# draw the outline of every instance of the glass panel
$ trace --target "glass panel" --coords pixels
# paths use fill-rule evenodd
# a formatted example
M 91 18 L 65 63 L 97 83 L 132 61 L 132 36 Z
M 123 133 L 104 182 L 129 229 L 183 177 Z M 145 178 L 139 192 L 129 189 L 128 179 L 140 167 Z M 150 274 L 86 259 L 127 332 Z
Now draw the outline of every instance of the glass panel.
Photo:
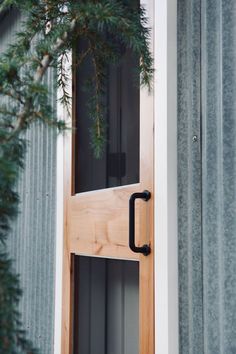
M 75 284 L 74 291 L 74 331 L 73 354 L 139 354 L 139 263 L 133 261 L 115 260 L 89 257 L 79 256 L 74 256 L 74 263 Z
M 76 78 L 76 87 L 75 91 L 76 103 L 76 133 L 74 157 L 75 157 L 75 193 L 125 185 L 139 182 L 139 100 L 140 102 L 139 88 L 134 74 L 138 64 L 138 59 L 133 56 L 130 51 L 126 51 L 123 56 L 123 60 L 119 66 L 110 65 L 108 69 L 108 76 L 105 102 L 107 114 L 106 121 L 107 125 L 105 151 L 100 159 L 95 158 L 92 152 L 90 131 L 92 122 L 88 116 L 87 107 L 91 93 L 85 90 L 86 82 L 93 71 L 91 61 L 89 57 L 77 71 Z M 86 43 L 80 41 L 78 50 L 83 52 L 86 48 Z

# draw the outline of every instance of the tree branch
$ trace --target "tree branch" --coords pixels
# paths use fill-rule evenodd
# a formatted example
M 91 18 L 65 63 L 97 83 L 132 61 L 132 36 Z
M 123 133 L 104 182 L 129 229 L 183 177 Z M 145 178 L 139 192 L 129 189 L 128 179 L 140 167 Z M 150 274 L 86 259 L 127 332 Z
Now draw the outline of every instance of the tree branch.
M 9 0 L 4 0 L 0 6 L 0 17 L 8 10 L 11 5 L 9 2 Z
M 52 48 L 51 53 L 49 53 L 45 54 L 40 62 L 40 65 L 37 67 L 35 75 L 34 74 L 33 84 L 39 84 L 42 80 L 43 77 L 51 63 L 55 54 L 64 46 L 70 35 L 74 32 L 76 25 L 76 19 L 72 19 L 69 31 L 65 32 L 62 37 L 57 39 L 56 43 Z M 28 114 L 31 107 L 32 102 L 32 98 L 30 96 L 27 101 L 25 103 L 22 111 L 18 116 L 16 124 L 14 128 L 10 134 L 5 138 L 3 142 L 5 142 L 9 141 L 17 135 L 18 135 L 24 126 L 27 120 Z

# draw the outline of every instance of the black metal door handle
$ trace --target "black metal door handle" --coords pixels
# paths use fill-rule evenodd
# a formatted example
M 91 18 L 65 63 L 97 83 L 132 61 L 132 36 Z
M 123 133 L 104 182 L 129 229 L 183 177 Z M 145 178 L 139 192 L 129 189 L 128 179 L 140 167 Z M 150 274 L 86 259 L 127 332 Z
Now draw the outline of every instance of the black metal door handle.
M 144 201 L 148 201 L 151 197 L 151 193 L 146 190 L 142 192 L 133 193 L 130 198 L 129 201 L 129 246 L 132 251 L 136 253 L 141 253 L 146 256 L 150 254 L 151 250 L 150 246 L 146 244 L 138 248 L 135 244 L 135 200 L 138 199 L 143 199 Z

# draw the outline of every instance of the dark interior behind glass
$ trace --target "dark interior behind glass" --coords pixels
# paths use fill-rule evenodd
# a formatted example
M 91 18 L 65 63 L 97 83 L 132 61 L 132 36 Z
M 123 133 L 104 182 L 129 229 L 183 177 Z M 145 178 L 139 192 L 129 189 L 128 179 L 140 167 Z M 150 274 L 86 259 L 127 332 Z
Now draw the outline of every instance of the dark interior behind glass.
M 88 58 L 76 72 L 75 104 L 76 118 L 76 134 L 74 155 L 75 167 L 75 193 L 83 192 L 130 184 L 139 183 L 139 131 L 140 97 L 137 77 L 135 78 L 135 68 L 137 72 L 138 58 L 133 56 L 130 51 L 126 50 L 123 55 L 122 62 L 118 65 L 110 65 L 107 69 L 107 82 L 105 92 L 104 102 L 106 107 L 106 141 L 103 156 L 99 159 L 95 159 L 91 145 L 91 138 L 90 131 L 92 123 L 88 113 L 89 96 L 91 92 L 85 89 L 89 74 L 93 73 L 93 68 L 91 58 Z M 77 50 L 82 53 L 86 48 L 86 42 L 79 41 Z

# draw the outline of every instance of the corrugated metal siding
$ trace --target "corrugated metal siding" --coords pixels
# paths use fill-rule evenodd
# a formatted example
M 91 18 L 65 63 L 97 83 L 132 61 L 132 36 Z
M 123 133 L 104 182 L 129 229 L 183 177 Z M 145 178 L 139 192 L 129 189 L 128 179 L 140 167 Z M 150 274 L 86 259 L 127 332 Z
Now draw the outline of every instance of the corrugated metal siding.
M 198 354 L 203 353 L 203 342 L 202 293 L 203 289 L 202 270 L 201 213 L 201 156 L 200 91 L 201 78 L 200 65 L 201 54 L 200 49 L 201 38 L 200 35 L 200 0 L 180 0 L 178 3 L 178 196 L 179 240 L 179 308 L 180 330 L 180 354 Z
M 179 119 L 178 137 L 179 171 L 179 227 L 180 293 L 180 353 L 191 353 L 230 354 L 236 353 L 236 209 L 236 49 L 236 0 L 179 0 L 178 35 L 178 46 L 179 63 L 178 67 L 179 93 L 178 119 Z
M 55 196 L 56 190 L 55 186 L 56 180 L 56 132 L 41 125 L 35 125 L 27 133 L 27 138 L 29 142 L 26 158 L 25 170 L 23 173 L 19 182 L 18 189 L 21 201 L 20 210 L 20 214 L 16 222 L 13 226 L 13 231 L 9 241 L 9 251 L 15 261 L 15 265 L 16 271 L 20 274 L 21 284 L 23 291 L 23 297 L 20 306 L 23 324 L 35 346 L 40 349 L 40 353 L 45 354 L 53 354 L 54 308 L 55 247 L 55 211 L 56 203 Z M 20 28 L 20 15 L 15 11 L 3 19 L 0 25 L 0 51 L 3 51 L 8 44 L 12 41 L 14 31 Z M 53 76 L 52 71 L 47 78 L 48 85 L 52 88 Z

